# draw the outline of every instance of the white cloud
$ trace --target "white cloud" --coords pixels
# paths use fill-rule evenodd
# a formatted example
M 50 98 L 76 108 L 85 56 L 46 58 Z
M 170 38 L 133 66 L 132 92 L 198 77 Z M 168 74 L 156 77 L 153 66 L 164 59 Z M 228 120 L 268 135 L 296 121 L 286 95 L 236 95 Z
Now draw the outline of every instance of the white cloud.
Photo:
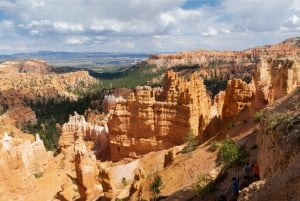
M 175 17 L 174 17 L 171 15 L 166 13 L 162 13 L 160 16 L 161 24 L 165 27 L 169 25 L 169 24 L 173 24 L 175 21 Z
M 70 31 L 74 32 L 78 31 L 80 32 L 84 30 L 83 26 L 79 24 L 71 24 L 64 22 L 54 22 L 53 25 L 54 29 L 58 30 L 59 31 L 65 32 L 66 31 Z
M 3 26 L 5 28 L 12 28 L 14 25 L 13 21 L 7 20 L 5 20 L 1 22 L 1 26 Z
M 227 0 L 219 1 L 215 6 L 205 6 L 186 10 L 181 7 L 187 0 L 153 0 L 149 1 L 133 0 L 89 0 L 89 2 L 78 0 L 10 0 L 0 0 L 0 11 L 5 10 L 2 21 L 0 20 L 1 43 L 17 49 L 13 43 L 26 44 L 22 46 L 34 49 L 45 48 L 53 49 L 57 48 L 68 49 L 77 48 L 83 51 L 136 51 L 171 51 L 184 49 L 211 48 L 223 49 L 235 45 L 236 49 L 247 48 L 257 43 L 278 42 L 286 37 L 296 36 L 299 32 L 300 26 L 300 1 L 296 0 L 250 0 Z M 242 38 L 248 42 L 234 42 Z M 223 42 L 222 37 L 227 39 L 228 43 Z M 269 40 L 265 35 L 269 35 Z
M 215 28 L 211 27 L 208 27 L 208 32 L 205 32 L 201 35 L 208 36 L 214 36 L 218 34 L 218 32 Z
M 12 3 L 12 2 L 5 0 L 1 0 L 0 3 L 0 10 L 12 9 L 15 8 L 15 4 Z
M 300 23 L 300 20 L 298 16 L 294 14 L 293 16 L 288 18 L 288 21 L 292 23 L 294 25 L 295 25 Z
M 31 30 L 30 33 L 32 36 L 37 36 L 41 35 L 40 31 L 36 30 Z
M 80 45 L 85 43 L 89 41 L 90 39 L 87 37 L 82 36 L 78 37 L 70 37 L 65 40 L 65 43 L 69 45 Z

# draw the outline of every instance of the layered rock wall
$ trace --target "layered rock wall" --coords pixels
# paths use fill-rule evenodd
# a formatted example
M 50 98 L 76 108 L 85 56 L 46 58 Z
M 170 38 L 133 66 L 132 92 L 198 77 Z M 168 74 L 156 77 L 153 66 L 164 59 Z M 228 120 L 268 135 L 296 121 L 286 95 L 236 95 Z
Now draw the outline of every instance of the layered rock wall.
M 299 57 L 291 58 L 279 58 L 263 57 L 257 65 L 254 72 L 254 77 L 257 93 L 259 95 L 263 98 L 266 103 L 271 103 L 276 100 L 286 95 L 292 91 L 298 86 L 300 85 L 300 62 Z
M 270 106 L 266 108 L 262 117 L 261 122 L 261 129 L 258 136 L 257 143 L 259 147 L 259 154 L 258 158 L 261 168 L 261 176 L 264 178 L 268 178 L 274 176 L 279 173 L 282 173 L 293 161 L 294 157 L 300 154 L 300 131 L 299 133 L 300 125 L 300 87 L 291 94 L 275 102 Z
M 1 142 L 0 159 L 0 177 L 1 181 L 0 190 L 0 200 L 17 200 L 24 199 L 31 194 L 27 192 L 38 193 L 38 188 L 37 184 L 36 177 L 43 175 L 45 168 L 50 160 L 52 159 L 52 153 L 46 151 L 43 143 L 37 134 L 36 139 L 34 142 L 17 137 L 10 136 L 5 133 L 2 138 Z
M 90 142 L 93 144 L 91 145 L 95 152 L 97 157 L 101 157 L 101 152 L 107 148 L 108 144 L 108 140 L 107 136 L 108 132 L 108 128 L 106 124 L 104 125 L 98 125 L 100 124 L 86 122 L 85 117 L 76 113 L 74 115 L 70 115 L 69 121 L 62 126 L 62 132 L 58 142 L 59 146 L 61 149 L 65 149 L 74 145 L 75 141 L 80 138 L 81 138 L 85 141 Z
M 288 39 L 280 43 L 275 45 L 263 46 L 245 50 L 243 51 L 216 51 L 198 50 L 194 51 L 182 52 L 175 54 L 168 54 L 154 55 L 150 56 L 147 62 L 150 64 L 154 64 L 161 68 L 170 68 L 176 66 L 192 66 L 196 65 L 204 67 L 214 67 L 221 66 L 224 64 L 252 64 L 262 57 L 265 56 L 273 58 L 287 58 L 291 57 L 293 58 L 298 57 L 299 47 L 299 43 L 300 37 Z
M 166 73 L 165 81 L 165 85 L 163 89 L 153 89 L 149 87 L 139 87 L 127 97 L 121 101 L 114 102 L 115 107 L 111 114 L 108 124 L 110 132 L 110 142 L 111 156 L 113 160 L 119 160 L 125 157 L 135 157 L 155 150 L 159 150 L 183 143 L 189 129 L 196 135 L 202 136 L 203 128 L 208 122 L 211 117 L 210 106 L 211 108 L 211 102 L 201 79 L 197 79 L 195 76 L 191 76 L 190 80 L 188 81 L 180 77 L 175 73 L 170 71 Z
M 243 201 L 262 200 L 273 200 L 278 201 L 299 200 L 300 196 L 300 115 L 300 87 L 287 96 L 274 102 L 274 103 L 266 108 L 261 119 L 261 124 L 257 139 L 258 151 L 258 161 L 260 172 L 260 176 L 263 180 L 254 183 L 240 193 L 239 200 Z
M 38 60 L 30 60 L 28 61 L 9 61 L 0 64 L 0 105 L 3 106 L 13 107 L 31 103 L 32 102 L 46 102 L 51 99 L 55 100 L 56 102 L 67 99 L 76 100 L 78 96 L 74 93 L 78 91 L 83 91 L 95 84 L 97 80 L 91 77 L 87 71 L 82 71 L 67 73 L 63 73 L 59 74 L 54 71 L 53 67 L 49 66 L 46 62 Z
M 225 118 L 231 117 L 236 115 L 243 110 L 248 108 L 251 107 L 251 104 L 253 96 L 253 89 L 251 86 L 239 79 L 234 79 L 228 81 L 225 93 L 224 102 L 222 110 L 222 117 Z

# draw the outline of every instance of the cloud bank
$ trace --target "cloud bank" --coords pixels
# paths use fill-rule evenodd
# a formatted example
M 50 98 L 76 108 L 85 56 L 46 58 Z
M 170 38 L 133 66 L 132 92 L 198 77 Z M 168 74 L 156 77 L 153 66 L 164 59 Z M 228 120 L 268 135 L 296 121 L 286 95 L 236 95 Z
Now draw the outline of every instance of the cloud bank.
M 150 1 L 138 0 L 91 0 L 87 1 L 77 0 L 0 0 L 0 52 L 5 53 L 25 52 L 46 50 L 59 51 L 98 51 L 121 52 L 170 52 L 195 49 L 215 49 L 219 50 L 230 49 L 238 50 L 265 44 L 275 43 L 289 37 L 299 36 L 300 30 L 300 1 L 296 0 L 213 0 L 154 0 Z

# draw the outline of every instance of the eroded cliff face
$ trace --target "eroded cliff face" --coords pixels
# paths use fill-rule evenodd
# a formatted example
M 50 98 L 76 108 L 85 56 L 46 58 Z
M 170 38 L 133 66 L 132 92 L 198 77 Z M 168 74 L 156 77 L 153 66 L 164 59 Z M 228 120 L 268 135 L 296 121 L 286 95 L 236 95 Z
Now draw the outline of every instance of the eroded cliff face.
M 82 71 L 67 73 L 63 73 L 59 74 L 54 71 L 53 67 L 49 66 L 46 62 L 38 60 L 30 60 L 26 61 L 9 61 L 0 64 L 0 106 L 13 107 L 36 102 L 45 102 L 51 99 L 57 101 L 66 100 L 64 99 L 76 100 L 78 96 L 74 93 L 79 90 L 84 90 L 96 83 L 98 81 L 89 75 L 87 71 Z
M 253 88 L 249 85 L 243 81 L 239 79 L 234 79 L 228 81 L 225 93 L 224 102 L 222 110 L 222 117 L 225 118 L 232 117 L 239 114 L 242 110 L 246 109 L 251 107 L 251 104 L 253 96 Z
M 300 154 L 300 129 L 300 87 L 295 92 L 275 102 L 270 106 L 265 109 L 261 121 L 261 129 L 258 136 L 257 142 L 259 147 L 260 146 L 258 159 L 261 164 L 261 176 L 264 178 L 268 178 L 274 176 L 279 173 L 281 173 L 286 169 L 296 156 Z
M 157 150 L 165 149 L 175 145 L 182 144 L 187 133 L 191 129 L 194 134 L 201 136 L 204 125 L 208 123 L 211 115 L 210 106 L 211 108 L 211 101 L 203 84 L 203 80 L 199 79 L 192 75 L 189 81 L 180 77 L 175 73 L 170 71 L 166 73 L 165 79 L 166 81 L 163 90 L 155 88 L 145 87 L 138 87 L 125 98 L 114 98 L 114 103 L 109 105 L 114 105 L 108 124 L 110 132 L 110 148 L 112 160 L 119 160 L 125 157 L 131 157 L 135 158 L 142 154 Z
M 111 156 L 113 160 L 119 160 L 124 157 L 129 157 L 136 158 L 140 155 L 156 150 L 164 149 L 176 145 L 184 143 L 184 137 L 190 128 L 199 137 L 200 141 L 204 140 L 203 133 L 209 123 L 212 128 L 214 123 L 210 121 L 214 118 L 222 121 L 216 121 L 219 125 L 224 120 L 238 116 L 243 111 L 247 111 L 248 117 L 252 117 L 256 111 L 260 110 L 268 104 L 286 95 L 300 85 L 300 71 L 299 58 L 278 58 L 262 57 L 256 65 L 252 81 L 248 84 L 240 79 L 232 79 L 228 81 L 225 91 L 222 91 L 214 97 L 214 101 L 212 101 L 206 90 L 201 77 L 196 73 L 192 74 L 189 80 L 185 80 L 181 75 L 171 71 L 166 72 L 164 89 L 153 89 L 149 87 L 138 87 L 126 97 L 117 97 L 111 96 L 107 97 L 105 103 L 106 111 L 110 112 L 109 126 L 111 131 L 110 138 L 110 142 Z
M 257 93 L 265 102 L 269 104 L 278 99 L 286 95 L 292 91 L 298 86 L 300 85 L 300 62 L 299 57 L 289 58 L 277 58 L 265 57 L 260 59 L 260 61 L 257 65 L 254 72 L 254 77 Z
M 108 144 L 108 140 L 107 136 L 108 132 L 108 128 L 105 122 L 101 124 L 86 122 L 85 117 L 81 115 L 79 115 L 75 112 L 74 116 L 70 115 L 69 120 L 69 121 L 62 126 L 62 131 L 59 140 L 58 144 L 61 149 L 66 149 L 73 146 L 77 139 L 82 138 L 85 142 L 89 143 L 89 148 L 94 150 L 95 155 L 99 158 L 101 158 L 101 152 L 107 148 Z
M 284 98 L 283 98 L 276 101 L 265 109 L 261 121 L 260 129 L 257 139 L 257 144 L 259 149 L 258 158 L 258 162 L 260 166 L 260 177 L 265 180 L 253 184 L 242 192 L 239 200 L 274 200 L 278 201 L 299 200 L 300 196 L 300 133 L 300 87 L 293 92 Z
M 256 62 L 260 58 L 264 56 L 275 58 L 279 58 L 298 57 L 299 47 L 298 42 L 299 44 L 300 37 L 288 39 L 280 43 L 275 45 L 263 46 L 249 49 L 242 51 L 213 51 L 201 50 L 182 52 L 174 54 L 168 54 L 154 55 L 150 56 L 147 62 L 150 64 L 154 64 L 161 68 L 170 68 L 176 66 L 193 66 L 197 65 L 200 67 L 212 67 L 225 66 L 231 64 L 228 66 L 233 66 L 233 64 L 240 64 L 238 66 L 243 66 L 245 67 Z
M 47 165 L 52 158 L 52 152 L 47 152 L 42 141 L 37 134 L 34 141 L 25 138 L 21 138 L 18 136 L 14 136 L 11 132 L 10 134 L 4 133 L 1 140 L 0 147 L 1 148 L 0 153 L 0 170 L 1 168 L 0 177 L 1 181 L 0 190 L 0 200 L 29 200 L 33 198 L 28 192 L 34 194 L 39 195 L 38 191 L 39 191 L 38 183 L 36 177 L 42 176 L 44 172 Z

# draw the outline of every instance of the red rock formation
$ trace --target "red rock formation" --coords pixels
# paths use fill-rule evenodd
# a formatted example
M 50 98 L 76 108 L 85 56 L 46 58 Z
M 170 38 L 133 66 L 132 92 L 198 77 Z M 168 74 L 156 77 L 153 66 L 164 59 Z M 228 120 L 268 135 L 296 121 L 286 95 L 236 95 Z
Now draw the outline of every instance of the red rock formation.
M 170 68 L 171 67 L 183 65 L 186 66 L 191 66 L 195 65 L 215 67 L 220 65 L 233 63 L 237 64 L 246 63 L 252 63 L 256 60 L 264 56 L 276 58 L 298 57 L 300 46 L 298 45 L 300 38 L 290 38 L 278 44 L 269 46 L 263 46 L 250 49 L 242 51 L 216 51 L 198 50 L 178 53 L 176 54 L 170 54 L 154 55 L 150 56 L 147 62 L 150 64 L 154 64 L 160 67 Z
M 75 169 L 77 177 L 78 187 L 79 192 L 82 200 L 88 200 L 86 201 L 95 200 L 99 197 L 102 192 L 102 187 L 98 180 L 98 177 L 99 171 L 97 167 L 95 154 L 89 153 L 89 152 L 82 138 L 82 136 L 80 136 L 76 141 L 74 146 L 75 158 Z
M 284 98 L 283 98 L 276 101 L 265 109 L 261 119 L 261 124 L 257 139 L 258 151 L 258 161 L 260 172 L 260 176 L 263 180 L 253 183 L 250 187 L 245 189 L 240 193 L 239 200 L 243 201 L 258 200 L 292 200 L 300 197 L 300 146 L 299 142 L 300 138 L 300 134 L 299 130 L 300 126 L 300 110 L 299 106 L 300 100 L 300 87 L 293 92 Z
M 34 142 L 11 135 L 11 136 L 5 133 L 0 143 L 0 159 L 0 178 L 1 182 L 0 189 L 0 200 L 31 200 L 29 192 L 38 194 L 38 185 L 36 177 L 43 175 L 45 168 L 50 160 L 52 159 L 52 154 L 46 151 L 43 143 L 37 134 L 36 139 Z
M 7 61 L 0 64 L 0 74 L 5 73 L 37 73 L 46 74 L 54 71 L 54 68 L 44 61 L 42 60 L 32 59 L 31 60 L 27 60 Z
M 147 153 L 151 151 L 168 148 L 175 145 L 182 144 L 187 133 L 191 129 L 195 135 L 199 135 L 201 139 L 204 125 L 208 123 L 211 113 L 210 109 L 211 105 L 210 99 L 203 84 L 203 80 L 192 76 L 189 81 L 180 77 L 173 72 L 167 72 L 165 79 L 166 83 L 163 90 L 159 89 L 153 89 L 149 87 L 138 87 L 124 99 L 121 101 L 114 101 L 115 108 L 112 112 L 108 123 L 110 132 L 110 147 L 112 160 L 119 160 L 125 157 L 137 157 L 138 155 Z
M 224 118 L 231 117 L 236 115 L 241 111 L 245 109 L 250 107 L 253 96 L 253 89 L 246 83 L 239 79 L 232 79 L 234 80 L 229 80 L 226 89 L 225 94 L 224 103 L 222 111 L 222 117 Z
M 53 68 L 43 61 L 35 60 L 31 60 L 27 61 L 11 61 L 0 64 L 0 104 L 12 107 L 27 104 L 31 102 L 43 102 L 52 99 L 56 101 L 64 100 L 68 98 L 71 100 L 77 100 L 76 89 L 84 90 L 96 83 L 98 81 L 91 77 L 87 71 L 81 71 L 69 73 L 56 74 L 53 70 Z
M 69 147 L 74 145 L 75 142 L 81 135 L 84 141 L 88 141 L 93 143 L 92 147 L 97 157 L 97 158 L 101 158 L 101 152 L 107 148 L 108 141 L 107 137 L 108 131 L 108 129 L 106 125 L 102 126 L 94 122 L 92 123 L 86 122 L 84 116 L 78 115 L 76 112 L 74 116 L 70 116 L 69 121 L 63 125 L 62 129 L 62 133 L 59 139 L 58 143 L 60 148 L 65 149 Z
M 300 85 L 300 61 L 298 57 L 294 58 L 275 58 L 265 57 L 267 58 L 262 58 L 256 67 L 254 74 L 254 78 L 256 89 L 257 94 L 261 96 L 263 100 L 267 103 L 271 103 L 276 100 L 286 95 L 292 91 L 298 86 Z
M 33 125 L 37 123 L 37 120 L 36 115 L 32 109 L 29 107 L 19 106 L 8 110 L 2 117 L 4 119 L 10 118 L 12 121 L 12 123 L 11 124 L 18 127 L 21 127 L 22 125 L 29 124 Z

